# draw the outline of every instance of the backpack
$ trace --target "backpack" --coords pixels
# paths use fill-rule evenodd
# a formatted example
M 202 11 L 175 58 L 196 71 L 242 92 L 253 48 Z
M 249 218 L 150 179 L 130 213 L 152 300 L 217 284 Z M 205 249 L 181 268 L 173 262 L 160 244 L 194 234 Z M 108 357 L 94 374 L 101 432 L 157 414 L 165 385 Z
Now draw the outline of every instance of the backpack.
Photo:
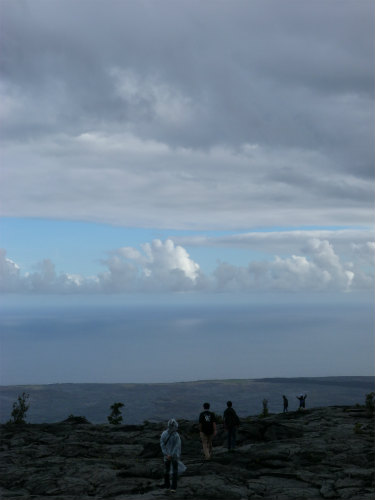
M 232 408 L 227 408 L 224 412 L 224 419 L 225 425 L 229 428 L 234 427 L 240 424 L 240 421 L 234 409 Z

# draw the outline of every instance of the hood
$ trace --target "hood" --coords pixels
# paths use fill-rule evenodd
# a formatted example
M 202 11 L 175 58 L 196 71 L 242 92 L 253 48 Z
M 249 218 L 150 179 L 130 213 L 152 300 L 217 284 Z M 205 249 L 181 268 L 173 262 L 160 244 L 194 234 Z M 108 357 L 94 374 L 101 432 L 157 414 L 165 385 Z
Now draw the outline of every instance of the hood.
M 169 432 L 173 432 L 177 430 L 178 428 L 178 424 L 176 420 L 172 418 L 168 422 L 168 430 Z

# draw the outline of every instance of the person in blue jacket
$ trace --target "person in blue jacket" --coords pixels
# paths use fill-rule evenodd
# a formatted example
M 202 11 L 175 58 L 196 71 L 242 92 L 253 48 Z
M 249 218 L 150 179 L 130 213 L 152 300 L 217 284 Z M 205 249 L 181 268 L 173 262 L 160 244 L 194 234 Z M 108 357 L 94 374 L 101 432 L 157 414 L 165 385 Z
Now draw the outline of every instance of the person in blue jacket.
M 170 488 L 170 492 L 175 492 L 177 488 L 178 464 L 181 454 L 181 441 L 178 431 L 177 433 L 178 425 L 176 420 L 172 418 L 168 422 L 168 428 L 161 434 L 160 441 L 161 450 L 164 456 L 165 471 L 163 488 Z M 172 485 L 170 485 L 170 478 L 171 466 L 172 468 Z

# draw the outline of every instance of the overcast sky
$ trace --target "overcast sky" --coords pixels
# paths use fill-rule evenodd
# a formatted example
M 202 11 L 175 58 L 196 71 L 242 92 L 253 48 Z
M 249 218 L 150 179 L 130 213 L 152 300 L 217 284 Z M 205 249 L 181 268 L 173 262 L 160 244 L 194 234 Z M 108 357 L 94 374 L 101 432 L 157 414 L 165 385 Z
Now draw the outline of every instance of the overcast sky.
M 368 289 L 372 287 L 373 219 L 373 172 L 374 6 L 372 1 L 199 1 L 53 1 L 1 0 L 1 130 L 2 152 L 1 213 L 3 217 L 1 268 L 3 291 L 112 291 L 257 289 Z M 77 233 L 92 244 L 76 244 Z M 56 245 L 56 232 L 63 243 Z
M 101 294 L 134 294 L 150 298 L 163 292 L 209 303 L 219 292 L 234 303 L 239 295 L 288 293 L 289 306 L 298 297 L 327 292 L 332 302 L 346 304 L 351 293 L 354 308 L 371 300 L 374 286 L 374 7 L 373 0 L 245 0 L 228 1 L 198 0 L 105 0 L 1 0 L 0 139 L 1 143 L 0 224 L 0 292 L 11 297 L 22 297 L 23 304 L 35 304 L 31 298 L 77 295 L 92 297 Z M 371 327 L 363 333 L 370 343 Z M 354 336 L 345 348 L 350 353 Z

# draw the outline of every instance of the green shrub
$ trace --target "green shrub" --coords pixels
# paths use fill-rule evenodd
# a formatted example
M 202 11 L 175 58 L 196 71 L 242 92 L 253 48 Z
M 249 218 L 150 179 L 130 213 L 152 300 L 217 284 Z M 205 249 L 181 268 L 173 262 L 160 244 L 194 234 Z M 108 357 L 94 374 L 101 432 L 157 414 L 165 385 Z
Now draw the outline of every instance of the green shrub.
M 263 409 L 261 414 L 259 416 L 262 418 L 264 418 L 268 416 L 269 414 L 268 405 L 268 401 L 267 399 L 263 399 L 262 406 L 263 404 Z
M 27 402 L 29 398 L 29 394 L 24 393 L 23 391 L 22 395 L 19 395 L 17 401 L 13 403 L 13 409 L 11 415 L 11 420 L 7 423 L 14 424 L 23 424 L 27 422 L 25 422 L 26 414 L 30 406 Z
M 355 434 L 362 434 L 363 430 L 362 429 L 362 424 L 358 422 L 356 424 L 355 422 L 354 428 L 354 430 L 353 428 Z
M 121 414 L 121 409 L 124 405 L 123 403 L 119 402 L 113 404 L 110 408 L 112 410 L 110 415 L 107 418 L 109 423 L 113 425 L 118 425 L 122 423 L 123 418 Z
M 366 395 L 365 405 L 370 414 L 372 414 L 374 413 L 375 403 L 375 392 L 372 392 Z
M 68 418 L 63 421 L 63 423 L 74 424 L 90 424 L 90 423 L 85 416 L 76 416 L 72 414 L 70 414 Z
M 268 405 L 268 400 L 266 399 L 264 399 L 262 403 L 263 405 L 263 415 L 266 416 L 269 414 Z
M 216 422 L 218 424 L 223 424 L 224 422 L 223 417 L 221 415 L 215 414 Z

